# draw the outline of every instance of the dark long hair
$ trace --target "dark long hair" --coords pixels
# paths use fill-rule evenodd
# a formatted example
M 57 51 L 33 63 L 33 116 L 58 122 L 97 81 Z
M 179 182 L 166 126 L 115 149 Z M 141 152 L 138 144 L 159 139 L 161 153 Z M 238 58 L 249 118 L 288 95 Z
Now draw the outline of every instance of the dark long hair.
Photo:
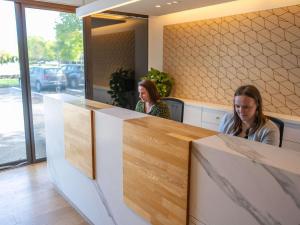
M 243 85 L 245 86 L 240 86 L 235 92 L 234 97 L 239 96 L 246 96 L 251 98 L 255 100 L 256 106 L 256 117 L 255 119 L 254 126 L 249 130 L 249 134 L 255 133 L 260 127 L 264 125 L 266 121 L 266 117 L 263 113 L 263 108 L 262 99 L 261 95 L 259 91 L 255 86 L 251 85 Z M 242 130 L 242 122 L 235 109 L 235 103 L 233 98 L 234 116 L 234 120 L 233 127 L 234 135 L 238 135 Z
M 142 86 L 143 87 L 148 91 L 150 99 L 152 103 L 156 104 L 157 102 L 160 98 L 160 96 L 156 87 L 155 83 L 151 82 L 153 81 L 147 80 L 143 80 L 138 83 L 138 86 Z

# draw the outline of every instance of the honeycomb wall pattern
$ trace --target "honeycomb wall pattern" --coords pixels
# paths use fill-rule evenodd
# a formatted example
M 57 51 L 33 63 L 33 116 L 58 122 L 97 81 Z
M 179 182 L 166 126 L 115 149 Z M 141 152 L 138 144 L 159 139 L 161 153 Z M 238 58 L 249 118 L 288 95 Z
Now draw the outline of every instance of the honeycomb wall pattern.
M 92 48 L 93 70 L 93 83 L 96 85 L 107 87 L 109 86 L 110 75 L 118 69 L 122 67 L 124 69 L 135 69 L 135 31 L 127 31 L 125 32 L 121 32 L 109 34 L 101 35 L 92 35 L 92 42 L 93 50 Z
M 163 36 L 164 46 L 163 69 L 175 78 L 173 96 L 191 99 L 212 103 L 232 105 L 232 97 L 237 87 L 244 84 L 252 84 L 259 88 L 263 97 L 264 110 L 283 114 L 300 116 L 300 5 L 286 7 L 212 19 L 165 26 Z

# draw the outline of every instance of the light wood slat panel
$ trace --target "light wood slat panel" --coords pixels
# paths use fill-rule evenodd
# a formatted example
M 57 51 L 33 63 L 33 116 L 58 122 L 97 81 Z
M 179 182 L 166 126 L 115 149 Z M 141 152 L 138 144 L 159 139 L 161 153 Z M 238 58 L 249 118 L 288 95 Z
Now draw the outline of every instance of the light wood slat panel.
M 86 175 L 90 178 L 94 179 L 94 170 L 93 166 L 94 154 L 92 132 L 93 111 L 80 107 L 70 104 L 64 104 L 64 132 L 65 154 L 65 158 L 75 167 L 82 171 Z
M 152 224 L 155 225 L 188 225 L 188 197 L 189 181 L 190 151 L 191 141 L 216 134 L 216 132 L 155 117 L 150 116 L 148 117 L 128 120 L 124 122 L 123 138 L 123 192 L 124 202 L 133 210 Z
M 87 99 L 81 99 L 83 100 L 78 100 L 70 101 L 67 103 L 74 105 L 76 105 L 80 107 L 93 110 L 94 108 L 94 110 L 99 109 L 112 108 L 113 106 L 111 105 L 99 102 Z
M 65 153 L 65 157 L 71 164 L 82 172 L 90 178 L 95 180 L 95 163 L 94 136 L 94 109 L 110 108 L 113 106 L 106 104 L 86 99 L 84 100 L 69 102 L 64 104 L 64 133 Z

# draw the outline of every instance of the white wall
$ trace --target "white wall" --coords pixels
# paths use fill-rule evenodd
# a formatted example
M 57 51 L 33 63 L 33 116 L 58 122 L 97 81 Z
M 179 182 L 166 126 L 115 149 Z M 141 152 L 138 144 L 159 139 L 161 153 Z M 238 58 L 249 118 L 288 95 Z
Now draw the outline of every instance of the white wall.
M 149 29 L 148 64 L 148 68 L 153 67 L 162 70 L 163 66 L 163 26 L 171 24 L 175 24 L 206 19 L 209 19 L 233 15 L 270 9 L 288 6 L 300 4 L 300 0 L 237 0 L 239 1 L 234 1 L 206 7 L 190 10 L 188 10 L 177 13 L 170 14 L 162 16 L 153 16 L 149 17 Z

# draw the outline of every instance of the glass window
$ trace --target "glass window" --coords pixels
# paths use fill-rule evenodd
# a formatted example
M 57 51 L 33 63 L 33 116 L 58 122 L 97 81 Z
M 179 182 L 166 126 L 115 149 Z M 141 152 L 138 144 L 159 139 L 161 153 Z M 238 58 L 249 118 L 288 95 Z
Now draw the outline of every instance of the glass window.
M 39 72 L 36 74 L 30 74 L 30 79 L 32 103 L 33 120 L 35 147 L 36 157 L 37 159 L 46 157 L 44 121 L 43 95 L 50 93 L 64 93 L 78 96 L 83 98 L 85 93 L 84 84 L 84 71 L 75 74 L 65 67 L 69 64 L 71 69 L 78 65 L 83 65 L 83 49 L 82 26 L 82 21 L 75 14 L 58 12 L 54 11 L 28 8 L 25 11 L 26 18 L 28 54 L 30 67 L 34 66 Z
M 20 69 L 18 57 L 18 48 L 15 15 L 14 2 L 10 1 L 0 1 L 0 31 L 1 35 L 0 50 L 0 167 L 7 164 L 22 162 L 27 160 L 24 123 L 23 106 L 22 93 L 20 80 Z

